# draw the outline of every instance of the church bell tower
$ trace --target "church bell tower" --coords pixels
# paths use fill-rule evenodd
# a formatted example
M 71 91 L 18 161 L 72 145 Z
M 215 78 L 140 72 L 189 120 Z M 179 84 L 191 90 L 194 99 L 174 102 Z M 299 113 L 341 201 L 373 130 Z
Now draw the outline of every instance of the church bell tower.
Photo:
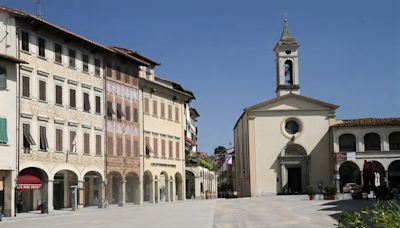
M 289 31 L 287 20 L 285 20 L 282 34 L 280 39 L 273 50 L 276 55 L 276 75 L 277 73 L 276 82 L 276 93 L 278 97 L 290 93 L 299 94 L 299 89 L 298 60 L 298 49 L 299 45 L 295 39 L 294 39 Z

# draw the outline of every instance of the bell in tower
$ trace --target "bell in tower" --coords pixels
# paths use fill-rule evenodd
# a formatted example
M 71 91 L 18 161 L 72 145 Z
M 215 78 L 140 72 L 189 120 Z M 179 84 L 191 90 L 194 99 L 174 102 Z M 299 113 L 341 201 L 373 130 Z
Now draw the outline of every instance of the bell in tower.
M 276 90 L 277 96 L 281 96 L 286 94 L 291 93 L 299 94 L 299 90 L 298 63 L 298 49 L 299 45 L 295 39 L 294 39 L 289 31 L 288 26 L 287 20 L 284 20 L 284 26 L 283 31 L 280 39 L 273 50 L 276 54 L 277 78 L 277 85 Z

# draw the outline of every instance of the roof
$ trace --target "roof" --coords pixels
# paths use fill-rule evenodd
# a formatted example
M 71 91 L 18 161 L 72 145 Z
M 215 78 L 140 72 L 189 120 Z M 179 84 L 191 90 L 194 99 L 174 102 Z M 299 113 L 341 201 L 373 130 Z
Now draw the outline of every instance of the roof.
M 148 64 L 156 65 L 160 65 L 161 64 L 157 62 L 140 54 L 133 50 L 121 47 L 114 46 L 110 46 L 110 48 L 118 52 L 118 53 L 122 53 L 130 56 L 141 62 L 143 62 L 143 61 Z
M 284 49 L 288 48 L 292 48 L 297 49 L 299 46 L 298 42 L 296 40 L 291 34 L 288 27 L 288 23 L 286 19 L 285 18 L 282 34 L 280 39 L 273 50 L 275 51 L 280 47 Z
M 159 76 L 155 76 L 155 80 L 157 81 L 158 80 L 162 82 L 165 82 L 171 84 L 172 88 L 181 92 L 188 94 L 193 98 L 191 99 L 195 99 L 195 97 L 192 91 L 186 90 L 178 83 L 169 79 L 164 78 Z
M 339 123 L 332 126 L 333 127 L 367 127 L 386 126 L 400 126 L 400 118 L 365 118 L 361 119 L 356 119 L 344 120 L 340 120 L 343 121 Z
M 244 111 L 253 110 L 258 108 L 261 106 L 263 106 L 274 103 L 286 98 L 290 97 L 294 97 L 299 98 L 303 100 L 329 107 L 330 108 L 337 109 L 339 106 L 329 103 L 327 103 L 319 100 L 296 94 L 291 93 L 281 96 L 268 100 L 265 101 L 252 106 L 250 106 L 244 109 Z
M 2 59 L 12 62 L 17 63 L 21 63 L 25 64 L 28 63 L 23 60 L 12 56 L 11 56 L 3 54 L 0 53 L 0 59 Z
M 191 115 L 194 115 L 196 117 L 200 117 L 200 116 L 196 109 L 192 107 L 190 107 L 190 111 Z

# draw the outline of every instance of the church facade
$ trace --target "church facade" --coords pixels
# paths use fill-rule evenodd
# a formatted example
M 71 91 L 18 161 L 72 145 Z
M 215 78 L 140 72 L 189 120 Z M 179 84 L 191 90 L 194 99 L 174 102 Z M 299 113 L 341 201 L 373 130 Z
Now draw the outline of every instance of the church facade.
M 285 21 L 283 31 L 280 39 L 273 50 L 276 56 L 276 97 L 244 109 L 234 128 L 235 154 L 235 187 L 239 197 L 271 195 L 276 194 L 296 194 L 305 193 L 310 185 L 321 191 L 324 186 L 335 186 L 339 192 L 346 183 L 354 183 L 362 185 L 363 163 L 373 164 L 376 180 L 374 186 L 384 186 L 394 189 L 400 190 L 400 118 L 375 118 L 344 120 L 337 120 L 335 112 L 339 106 L 304 96 L 300 95 L 300 89 L 298 65 L 298 44 L 289 31 L 287 21 Z

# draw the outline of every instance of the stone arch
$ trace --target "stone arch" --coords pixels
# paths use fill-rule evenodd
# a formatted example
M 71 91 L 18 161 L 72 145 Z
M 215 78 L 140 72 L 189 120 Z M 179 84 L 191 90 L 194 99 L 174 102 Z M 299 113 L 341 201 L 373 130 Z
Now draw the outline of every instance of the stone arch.
M 392 132 L 389 136 L 389 149 L 392 150 L 400 150 L 400 132 Z
M 23 206 L 17 209 L 21 212 L 37 210 L 37 207 L 43 202 L 48 202 L 48 195 L 49 173 L 44 169 L 34 166 L 26 166 L 21 169 L 20 170 L 18 178 L 17 192 L 17 196 L 15 202 L 20 202 L 22 199 Z M 42 184 L 39 189 L 34 189 L 30 186 L 25 186 L 24 179 L 24 175 L 31 175 L 35 176 L 39 178 Z M 52 205 L 51 206 L 52 209 Z
M 170 190 L 169 177 L 167 172 L 166 171 L 162 171 L 159 176 L 158 183 L 158 190 L 159 202 L 166 202 L 170 201 L 170 196 L 169 192 Z
M 183 183 L 182 176 L 180 172 L 176 172 L 175 175 L 175 184 L 176 194 L 176 198 L 179 200 L 183 200 Z
M 127 203 L 131 203 L 140 204 L 140 180 L 139 175 L 135 172 L 132 171 L 132 172 L 127 173 L 124 178 L 126 182 L 125 187 L 126 197 L 126 201 Z
M 400 190 L 400 160 L 396 160 L 392 162 L 391 162 L 388 168 L 388 177 L 389 187 L 392 188 L 397 188 L 397 190 Z
M 340 182 L 340 191 L 342 191 L 343 186 L 347 183 L 352 183 L 361 184 L 361 173 L 359 168 L 358 165 L 351 161 L 347 161 L 343 163 L 342 163 L 339 168 Z
M 154 193 L 153 184 L 154 180 L 151 171 L 148 170 L 144 172 L 143 177 L 143 201 L 148 202 L 154 202 Z
M 79 171 L 75 166 L 68 164 L 59 164 L 55 166 L 52 171 L 52 175 L 53 177 L 59 172 L 63 170 L 67 170 L 72 172 L 77 176 L 78 180 L 82 180 L 83 176 L 81 176 Z
M 368 133 L 364 135 L 364 139 L 365 151 L 380 151 L 381 149 L 381 138 L 379 134 L 372 132 L 373 133 Z
M 74 186 L 78 186 L 79 177 L 79 173 L 74 168 L 69 170 L 70 166 L 57 166 L 54 172 L 53 198 L 53 203 L 54 209 L 57 209 L 68 208 L 72 207 L 71 202 L 71 197 L 73 197 L 72 193 L 71 192 L 71 187 Z
M 339 140 L 339 151 L 341 152 L 356 151 L 356 138 L 353 134 L 348 133 L 340 135 Z
M 301 156 L 303 157 L 307 156 L 307 153 L 303 146 L 300 145 L 295 143 L 290 143 L 292 144 L 287 145 L 284 151 L 284 155 L 282 156 L 293 156 L 297 157 Z
M 185 170 L 185 174 L 186 190 L 186 199 L 192 199 L 196 198 L 196 194 L 197 195 L 195 190 L 196 188 L 195 184 L 196 184 L 195 180 L 195 176 L 194 172 L 187 170 Z
M 80 179 L 84 180 L 83 179 L 88 172 L 94 172 L 98 173 L 101 177 L 101 178 L 104 182 L 105 178 L 104 173 L 104 170 L 96 166 L 87 166 L 89 167 L 85 167 L 81 173 L 81 177 L 83 177 Z
M 103 197 L 103 183 L 104 181 L 102 173 L 101 173 L 97 171 L 86 171 L 83 173 L 83 177 L 84 183 L 83 182 L 84 192 L 84 206 L 97 206 L 102 207 L 104 198 Z

